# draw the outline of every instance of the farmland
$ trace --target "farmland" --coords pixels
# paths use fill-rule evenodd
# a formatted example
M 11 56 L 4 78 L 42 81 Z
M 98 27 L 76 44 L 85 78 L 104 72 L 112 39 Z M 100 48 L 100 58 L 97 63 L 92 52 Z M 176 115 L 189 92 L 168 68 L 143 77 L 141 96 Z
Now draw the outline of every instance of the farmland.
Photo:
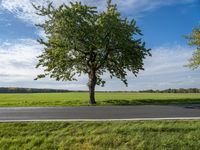
M 97 105 L 132 105 L 153 104 L 169 104 L 190 103 L 200 103 L 200 93 L 189 93 L 185 94 L 181 93 L 131 93 L 104 93 L 98 92 L 97 94 L 96 92 L 96 97 Z M 65 93 L 50 93 L 28 94 L 0 94 L 0 107 L 7 107 L 26 106 L 24 107 L 33 106 L 85 106 L 89 105 L 88 102 L 88 93 L 86 92 L 69 92 Z

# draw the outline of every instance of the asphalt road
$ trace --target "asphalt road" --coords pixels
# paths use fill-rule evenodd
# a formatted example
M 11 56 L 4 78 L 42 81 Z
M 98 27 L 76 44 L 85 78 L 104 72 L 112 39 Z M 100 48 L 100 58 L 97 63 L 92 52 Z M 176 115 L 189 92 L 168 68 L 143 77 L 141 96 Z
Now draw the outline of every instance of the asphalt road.
M 92 106 L 86 107 L 88 106 L 78 107 L 22 107 L 0 108 L 0 122 L 19 121 L 31 121 L 36 120 L 40 121 L 45 120 L 82 120 L 87 119 L 91 120 L 94 119 L 96 120 L 103 119 L 107 120 L 112 119 L 136 119 L 144 118 L 140 120 L 154 118 L 152 119 L 161 118 L 186 118 L 195 117 L 200 118 L 200 104 L 189 104 L 187 105 L 155 105 L 133 106 Z

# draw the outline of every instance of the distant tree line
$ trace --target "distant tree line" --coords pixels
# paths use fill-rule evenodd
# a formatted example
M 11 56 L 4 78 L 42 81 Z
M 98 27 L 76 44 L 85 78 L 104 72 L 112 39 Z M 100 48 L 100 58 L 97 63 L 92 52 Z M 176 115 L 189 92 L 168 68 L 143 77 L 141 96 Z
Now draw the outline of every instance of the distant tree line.
M 25 88 L 9 87 L 0 87 L 0 93 L 54 93 L 65 92 L 69 92 L 68 90 L 52 89 L 41 89 L 29 88 Z
M 200 89 L 195 88 L 183 89 L 185 88 L 173 89 L 169 88 L 171 89 L 159 90 L 151 90 L 153 89 L 139 91 L 139 92 L 144 93 L 200 93 Z
M 69 90 L 57 89 L 42 89 L 30 88 L 26 88 L 10 87 L 0 87 L 0 93 L 56 93 L 73 92 L 89 92 L 85 90 L 79 90 L 73 91 Z M 171 89 L 160 90 L 156 90 L 148 89 L 150 90 L 133 91 L 96 91 L 99 93 L 200 93 L 200 89 L 194 88 L 185 89 L 183 88 L 177 89 L 173 89 L 169 88 Z
M 101 92 L 110 93 L 200 93 L 200 89 L 196 88 L 190 88 L 186 89 L 182 88 L 177 89 L 173 89 L 169 88 L 171 89 L 159 90 L 154 90 L 150 89 L 148 90 L 132 91 L 97 91 L 101 93 Z

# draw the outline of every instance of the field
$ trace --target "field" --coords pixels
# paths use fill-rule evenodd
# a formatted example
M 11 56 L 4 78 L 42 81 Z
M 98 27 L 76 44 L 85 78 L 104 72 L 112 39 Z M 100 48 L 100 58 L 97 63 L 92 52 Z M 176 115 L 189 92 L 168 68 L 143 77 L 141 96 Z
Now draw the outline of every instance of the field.
M 190 149 L 194 150 L 198 150 L 200 146 L 200 121 L 189 121 L 183 120 L 181 121 L 127 121 L 105 122 L 31 122 L 9 123 L 0 123 L 0 149 L 4 150 L 11 149 L 15 150 L 19 149 L 36 150 L 44 150 L 51 149 L 66 150 L 70 149 L 75 150 L 79 149 L 84 150 L 102 150 L 106 149 L 113 150 L 127 150 L 134 149 L 142 150 L 179 149 L 186 150 Z M 166 104 L 189 103 L 200 103 L 200 94 L 178 94 L 144 93 L 97 93 L 96 95 L 97 105 L 129 105 L 152 104 Z M 8 106 L 12 107 L 17 106 L 83 106 L 88 105 L 88 93 L 68 92 L 70 93 L 58 93 L 26 94 L 0 94 L 0 107 L 4 107 Z
M 170 93 L 96 93 L 96 97 L 97 105 L 129 105 L 150 104 L 166 104 L 187 103 L 200 103 L 200 93 L 196 94 L 188 93 L 190 94 L 181 94 L 183 93 L 178 94 Z M 72 92 L 68 92 L 70 93 L 53 93 L 31 94 L 0 94 L 0 107 L 13 106 L 84 106 L 89 105 L 88 102 L 88 93 Z
M 194 150 L 199 150 L 200 144 L 199 140 L 200 138 L 200 121 L 146 121 L 128 122 L 124 121 L 124 122 L 59 122 L 47 122 L 49 123 L 42 122 L 38 123 L 34 122 L 30 123 L 0 123 L 0 145 L 1 149 L 5 150 L 12 149 L 43 150 L 52 149 L 64 150 L 71 149 L 78 150 L 76 149 L 89 150 L 102 150 L 106 149 L 113 150 L 118 150 L 116 149 L 125 150 L 135 149 L 142 150 L 142 149 L 149 150 L 171 149 Z

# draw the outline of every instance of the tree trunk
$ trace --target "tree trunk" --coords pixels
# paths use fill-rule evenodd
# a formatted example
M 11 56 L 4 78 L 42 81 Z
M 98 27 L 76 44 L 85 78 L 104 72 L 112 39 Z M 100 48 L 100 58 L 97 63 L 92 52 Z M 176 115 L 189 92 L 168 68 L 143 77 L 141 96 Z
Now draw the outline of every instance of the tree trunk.
M 97 81 L 96 77 L 96 73 L 94 69 L 90 69 L 88 76 L 89 74 L 89 80 L 88 84 L 89 90 L 89 99 L 90 97 L 89 102 L 91 104 L 96 104 L 95 97 L 95 93 L 96 79 Z

